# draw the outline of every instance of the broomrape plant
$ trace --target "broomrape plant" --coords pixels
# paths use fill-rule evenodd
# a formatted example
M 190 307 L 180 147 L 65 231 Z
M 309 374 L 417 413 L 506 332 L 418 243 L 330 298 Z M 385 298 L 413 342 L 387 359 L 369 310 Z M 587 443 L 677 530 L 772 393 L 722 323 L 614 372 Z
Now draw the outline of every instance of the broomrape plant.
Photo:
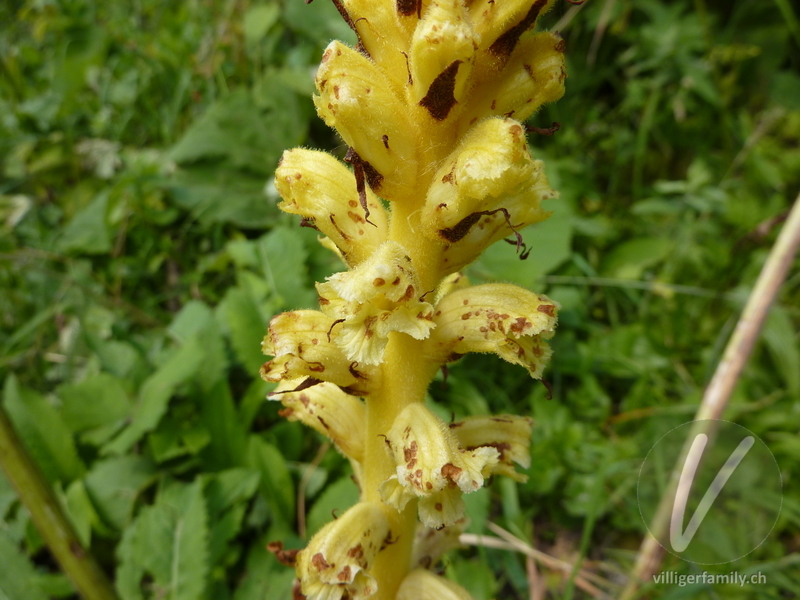
M 506 238 L 525 254 L 519 229 L 549 217 L 541 202 L 557 197 L 545 178 L 542 162 L 531 157 L 522 121 L 564 93 L 564 42 L 554 33 L 529 33 L 551 0 L 333 0 L 359 41 L 354 49 L 334 40 L 326 49 L 316 76 L 318 114 L 345 139 L 349 168 L 327 153 L 298 148 L 285 152 L 275 175 L 282 210 L 302 216 L 301 224 L 314 227 L 323 235 L 322 243 L 340 256 L 348 268 L 317 284 L 320 311 L 298 310 L 275 316 L 262 349 L 273 358 L 262 367 L 263 379 L 280 384 L 271 397 L 283 403 L 282 416 L 300 421 L 327 436 L 350 461 L 360 489 L 360 502 L 320 530 L 300 552 L 270 546 L 282 561 L 295 566 L 302 595 L 311 600 L 384 600 L 467 599 L 468 592 L 429 570 L 447 549 L 455 545 L 465 522 L 462 495 L 478 490 L 493 473 L 524 481 L 513 465 L 529 466 L 531 418 L 513 415 L 471 417 L 448 425 L 423 405 L 427 387 L 439 368 L 470 352 L 493 352 L 540 378 L 551 353 L 547 342 L 557 323 L 557 303 L 541 295 L 507 284 L 471 285 L 459 271 L 491 244 Z

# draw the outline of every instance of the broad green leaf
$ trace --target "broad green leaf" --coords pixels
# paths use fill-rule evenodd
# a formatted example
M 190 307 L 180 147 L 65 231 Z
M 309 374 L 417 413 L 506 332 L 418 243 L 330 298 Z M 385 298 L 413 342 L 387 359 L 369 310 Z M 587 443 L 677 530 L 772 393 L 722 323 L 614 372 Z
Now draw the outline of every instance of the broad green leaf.
M 358 487 L 350 477 L 343 477 L 325 488 L 313 505 L 307 516 L 307 532 L 310 537 L 324 525 L 332 520 L 334 511 L 340 515 L 358 501 L 359 497 Z
M 226 295 L 219 307 L 226 321 L 232 345 L 240 361 L 249 373 L 256 373 L 265 360 L 264 356 L 261 351 L 261 342 L 267 330 L 267 325 L 264 321 L 255 302 L 249 292 L 240 288 L 231 288 Z
M 27 557 L 20 552 L 15 542 L 0 527 L 0 600 L 49 600 L 37 583 L 37 574 Z
M 295 501 L 294 486 L 284 458 L 279 450 L 256 435 L 250 435 L 248 447 L 248 464 L 259 471 L 261 476 L 261 489 L 273 514 L 273 518 L 289 530 L 294 519 L 295 507 Z
M 85 468 L 78 455 L 70 432 L 55 410 L 44 397 L 33 391 L 19 385 L 14 375 L 9 375 L 6 379 L 4 389 L 4 406 L 19 436 L 48 481 L 52 482 L 59 481 L 67 483 L 81 476 Z
M 196 375 L 206 356 L 206 350 L 197 337 L 193 337 L 179 349 L 151 376 L 142 384 L 137 404 L 134 409 L 134 419 L 131 425 L 104 448 L 104 453 L 117 454 L 125 452 L 146 433 L 153 430 L 166 412 L 169 400 L 179 386 Z
M 108 193 L 102 193 L 85 208 L 74 217 L 63 230 L 58 240 L 58 248 L 64 252 L 75 252 L 91 254 L 103 254 L 111 251 L 111 236 L 106 223 L 106 215 L 108 204 Z
M 154 505 L 144 508 L 126 533 L 120 548 L 121 571 L 123 582 L 118 588 L 125 599 L 141 598 L 140 586 L 142 575 L 147 574 L 152 577 L 152 587 L 159 590 L 161 597 L 167 600 L 201 600 L 204 596 L 209 569 L 208 558 L 208 518 L 200 480 L 191 485 L 173 484 L 160 494 Z
M 274 556 L 266 550 L 266 539 L 260 543 L 253 544 L 247 558 L 245 574 L 234 595 L 234 600 L 261 600 L 290 598 L 295 575 L 294 570 L 278 563 Z
M 202 395 L 201 417 L 203 423 L 211 436 L 210 443 L 203 456 L 206 463 L 213 470 L 241 466 L 245 463 L 246 445 L 246 433 L 241 424 L 227 381 L 219 381 L 214 387 Z
M 208 505 L 209 518 L 215 518 L 236 503 L 248 501 L 257 490 L 260 480 L 259 472 L 249 468 L 233 468 L 211 475 L 206 483 L 205 491 Z
M 79 539 L 85 547 L 89 547 L 91 540 L 91 530 L 93 525 L 97 526 L 99 523 L 99 517 L 97 513 L 83 481 L 75 480 L 67 489 L 65 493 L 65 503 L 69 517 L 75 529 Z
M 260 41 L 272 25 L 276 23 L 280 15 L 280 7 L 276 4 L 256 4 L 248 8 L 243 17 L 245 41 L 249 44 L 254 44 Z
M 674 242 L 666 238 L 650 237 L 629 240 L 615 247 L 605 258 L 603 264 L 603 274 L 613 277 L 625 279 L 640 279 L 644 270 L 657 264 L 666 258 L 674 247 Z
M 86 490 L 102 520 L 118 531 L 123 530 L 127 525 L 139 492 L 152 481 L 155 475 L 155 469 L 151 461 L 143 457 L 135 455 L 128 455 L 95 462 L 85 479 Z
M 0 471 L 0 520 L 5 519 L 6 514 L 11 506 L 17 499 L 17 494 L 2 471 Z
M 328 3 L 311 6 L 295 3 L 287 3 L 284 10 L 283 17 L 290 28 L 305 35 L 312 40 L 329 40 L 333 38 L 341 40 L 353 47 L 357 41 L 352 31 L 344 22 L 332 3 Z
M 317 306 L 316 295 L 307 279 L 307 270 L 306 266 L 307 252 L 300 237 L 291 229 L 284 227 L 277 227 L 259 240 L 258 251 L 265 278 L 281 300 L 283 305 L 294 309 L 301 308 L 311 308 Z
M 189 300 L 182 308 L 170 324 L 167 330 L 171 337 L 181 344 L 188 342 L 192 335 L 198 334 L 209 326 L 213 321 L 213 314 L 210 308 L 203 302 L 196 300 Z
M 112 375 L 105 373 L 100 373 L 75 384 L 66 384 L 59 388 L 59 395 L 62 401 L 61 414 L 66 425 L 75 433 L 94 428 L 115 423 L 130 416 L 132 406 L 124 387 L 120 380 Z

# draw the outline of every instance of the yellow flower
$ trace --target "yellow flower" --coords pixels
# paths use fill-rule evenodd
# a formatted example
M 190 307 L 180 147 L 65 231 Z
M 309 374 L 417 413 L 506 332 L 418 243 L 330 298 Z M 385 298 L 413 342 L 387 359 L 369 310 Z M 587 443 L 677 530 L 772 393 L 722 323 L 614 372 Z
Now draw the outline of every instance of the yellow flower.
M 370 597 L 378 590 L 378 584 L 369 572 L 372 562 L 389 537 L 390 530 L 388 519 L 380 503 L 360 502 L 348 510 L 337 519 L 326 525 L 312 538 L 307 547 L 297 554 L 296 571 L 301 584 L 301 588 L 308 600 L 362 600 Z
M 527 481 L 527 476 L 516 472 L 512 463 L 516 463 L 524 468 L 528 468 L 531 462 L 530 449 L 531 430 L 533 425 L 533 419 L 522 416 L 506 414 L 491 416 L 473 416 L 449 425 L 450 429 L 455 433 L 460 446 L 468 450 L 475 448 L 487 446 L 495 448 L 499 453 L 499 462 L 493 469 L 493 473 L 504 475 L 521 482 Z
M 557 304 L 548 298 L 509 284 L 485 284 L 458 290 L 444 297 L 436 306 L 434 317 L 436 328 L 425 344 L 432 361 L 449 362 L 468 352 L 494 352 L 507 361 L 525 367 L 533 378 L 540 378 L 552 352 L 545 340 L 552 337 L 557 321 Z
M 354 176 L 345 166 L 327 153 L 303 149 L 295 149 L 284 153 L 276 173 L 275 184 L 284 201 L 277 206 L 284 212 L 301 215 L 306 223 L 324 234 L 337 246 L 348 265 L 355 266 L 371 255 L 387 238 L 387 213 L 370 188 L 365 190 L 370 223 L 366 223 L 366 213 L 361 205 Z
M 279 400 L 284 407 L 280 414 L 291 421 L 299 421 L 329 438 L 344 455 L 356 461 L 362 461 L 364 452 L 364 434 L 363 423 L 366 418 L 366 407 L 359 398 L 345 393 L 337 386 L 331 383 L 323 382 L 308 388 L 295 391 L 303 383 L 302 379 L 284 380 L 269 397 L 274 400 Z
M 380 489 L 384 502 L 402 511 L 409 500 L 419 498 L 419 516 L 424 525 L 435 528 L 451 525 L 463 517 L 464 504 L 460 494 L 476 491 L 483 485 L 484 479 L 498 462 L 499 452 L 488 446 L 466 451 L 459 447 L 456 437 L 442 420 L 437 417 L 421 403 L 413 403 L 405 408 L 397 417 L 386 436 L 387 449 L 395 460 L 396 473 L 382 484 Z
M 543 163 L 531 157 L 522 126 L 513 119 L 493 118 L 484 121 L 472 129 L 459 146 L 443 163 L 435 175 L 428 191 L 422 217 L 425 234 L 450 244 L 453 250 L 444 255 L 443 274 L 455 271 L 476 258 L 486 247 L 526 226 L 547 218 L 550 213 L 540 208 L 541 201 L 557 196 L 548 184 L 543 171 Z
M 348 359 L 329 336 L 335 335 L 335 320 L 318 311 L 300 310 L 279 314 L 271 320 L 268 334 L 261 345 L 264 353 L 276 357 L 262 366 L 261 375 L 266 381 L 275 382 L 292 379 L 305 378 L 330 382 L 355 395 L 366 395 L 377 383 L 378 373 L 375 369 Z
M 403 332 L 417 339 L 426 339 L 433 327 L 432 317 L 433 306 L 418 299 L 423 293 L 420 289 L 420 284 L 405 250 L 396 242 L 386 242 L 368 259 L 350 271 L 335 274 L 317 287 L 323 312 L 342 325 L 336 325 L 338 332 L 336 340 L 348 359 L 367 365 L 376 365 L 381 362 L 390 331 Z

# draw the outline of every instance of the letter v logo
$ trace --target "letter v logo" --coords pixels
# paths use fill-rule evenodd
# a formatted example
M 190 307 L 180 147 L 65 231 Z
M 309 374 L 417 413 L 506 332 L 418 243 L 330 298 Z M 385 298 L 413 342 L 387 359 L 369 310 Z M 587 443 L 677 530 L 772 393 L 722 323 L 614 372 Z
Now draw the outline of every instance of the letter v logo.
M 670 524 L 670 542 L 675 552 L 683 552 L 691 542 L 714 502 L 733 473 L 750 450 L 755 442 L 754 436 L 745 437 L 731 454 L 716 476 L 701 500 L 684 531 L 682 529 L 686 507 L 698 466 L 702 457 L 708 441 L 708 436 L 702 433 L 697 435 L 693 441 L 685 461 L 674 500 Z

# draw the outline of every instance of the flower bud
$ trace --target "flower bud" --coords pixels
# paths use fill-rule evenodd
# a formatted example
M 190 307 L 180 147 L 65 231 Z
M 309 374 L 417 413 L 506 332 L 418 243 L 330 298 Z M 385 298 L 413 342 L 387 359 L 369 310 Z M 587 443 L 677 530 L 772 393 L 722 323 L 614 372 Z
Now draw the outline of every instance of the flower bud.
M 457 584 L 431 572 L 425 569 L 414 569 L 405 577 L 398 590 L 396 600 L 473 600 L 472 596 L 462 587 Z
M 426 349 L 433 360 L 445 362 L 468 352 L 494 352 L 506 361 L 526 367 L 532 378 L 540 378 L 552 352 L 544 340 L 552 336 L 557 322 L 557 304 L 548 298 L 510 284 L 485 284 L 456 291 L 445 297 L 437 304 L 434 319 L 436 326 L 426 344 Z
M 303 149 L 294 149 L 284 153 L 276 173 L 275 184 L 284 201 L 277 206 L 285 212 L 300 215 L 337 245 L 348 264 L 356 265 L 372 254 L 386 239 L 388 228 L 386 211 L 370 189 L 365 190 L 370 223 L 365 222 L 365 212 L 361 206 L 354 176 L 343 164 L 327 153 Z
M 404 103 L 392 88 L 388 80 L 369 58 L 337 41 L 333 41 L 326 49 L 316 77 L 316 84 L 320 95 L 313 98 L 320 116 L 329 126 L 335 128 L 347 144 L 353 148 L 362 161 L 367 182 L 375 193 L 389 200 L 407 195 L 413 188 L 417 174 L 416 143 L 416 131 L 403 116 L 406 112 Z
M 498 415 L 494 416 L 474 416 L 448 425 L 455 434 L 460 446 L 467 450 L 487 446 L 495 448 L 499 453 L 499 460 L 492 473 L 508 476 L 519 482 L 527 482 L 527 476 L 516 472 L 512 463 L 516 463 L 527 469 L 531 464 L 530 447 L 531 431 L 533 424 L 533 418 L 514 415 Z
M 364 433 L 363 424 L 366 420 L 366 407 L 360 399 L 346 393 L 332 383 L 325 382 L 294 392 L 303 383 L 302 379 L 283 381 L 270 396 L 272 400 L 279 400 L 284 407 L 280 414 L 291 421 L 299 421 L 329 438 L 344 455 L 356 461 L 362 461 L 364 450 Z
M 428 527 L 440 527 L 450 525 L 462 518 L 464 507 L 460 494 L 475 491 L 483 485 L 484 479 L 497 463 L 499 454 L 496 449 L 487 447 L 465 451 L 460 448 L 455 436 L 443 422 L 421 403 L 413 403 L 405 408 L 396 418 L 386 437 L 387 448 L 396 463 L 396 474 L 382 484 L 380 491 L 385 502 L 401 511 L 407 502 L 416 497 L 421 498 L 418 507 L 421 521 Z
M 378 589 L 376 581 L 368 572 L 373 561 L 389 536 L 390 530 L 387 516 L 379 503 L 359 502 L 337 519 L 326 525 L 312 538 L 307 547 L 297 554 L 296 569 L 303 593 L 308 600 L 363 600 L 373 595 Z

